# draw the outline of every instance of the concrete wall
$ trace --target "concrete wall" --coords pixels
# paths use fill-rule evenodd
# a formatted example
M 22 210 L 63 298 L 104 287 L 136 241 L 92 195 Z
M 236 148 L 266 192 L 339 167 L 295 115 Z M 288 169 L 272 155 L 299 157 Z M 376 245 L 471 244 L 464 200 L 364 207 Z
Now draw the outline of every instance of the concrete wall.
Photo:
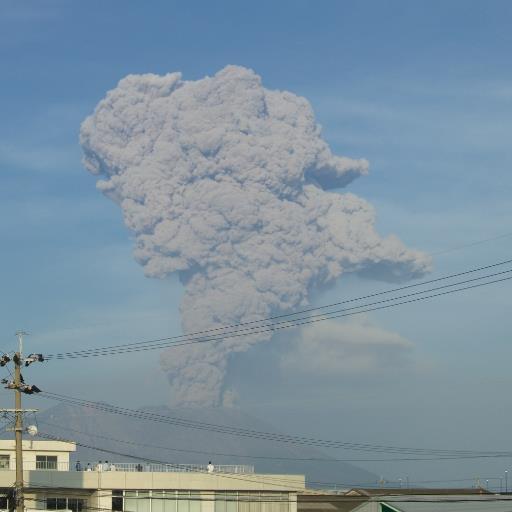
M 42 471 L 24 471 L 25 486 L 84 489 L 94 490 L 99 489 L 119 489 L 132 490 L 155 489 L 229 491 L 299 491 L 305 489 L 305 479 L 303 475 L 276 475 L 242 474 L 197 473 L 119 472 Z M 0 471 L 0 487 L 9 487 L 15 482 L 15 471 Z
M 305 480 L 303 475 L 274 475 L 244 474 L 229 475 L 225 474 L 191 473 L 111 472 L 42 471 L 24 471 L 24 480 L 27 487 L 41 487 L 68 488 L 89 490 L 104 489 L 121 489 L 132 490 L 154 489 L 231 491 L 299 491 L 305 489 Z M 6 471 L 0 471 L 0 487 L 9 487 L 15 482 L 15 471 Z
M 76 445 L 70 442 L 52 441 L 43 441 L 27 439 L 23 441 L 23 459 L 24 469 L 31 470 L 36 470 L 36 455 L 57 456 L 57 468 L 64 471 L 69 469 L 69 463 L 70 453 L 76 451 Z M 16 470 L 15 444 L 14 440 L 0 440 L 0 455 L 10 455 L 10 469 Z

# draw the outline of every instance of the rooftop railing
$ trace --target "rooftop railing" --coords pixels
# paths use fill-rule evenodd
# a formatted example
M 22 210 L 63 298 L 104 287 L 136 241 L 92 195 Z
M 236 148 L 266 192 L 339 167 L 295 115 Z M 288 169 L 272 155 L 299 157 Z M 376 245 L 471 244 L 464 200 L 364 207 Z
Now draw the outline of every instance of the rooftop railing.
M 111 471 L 134 472 L 152 472 L 183 473 L 187 472 L 237 474 L 253 474 L 255 471 L 253 465 L 213 465 L 213 469 L 204 464 L 171 464 L 135 463 L 102 463 L 100 468 L 100 463 L 82 463 L 78 466 L 74 463 L 47 461 L 24 461 L 23 468 L 26 471 L 40 470 L 45 471 L 78 471 L 107 472 Z M 5 470 L 15 470 L 15 461 L 11 460 L 9 464 L 5 463 L 0 466 L 0 471 Z
M 209 472 L 218 473 L 245 474 L 254 474 L 254 466 L 248 465 L 214 465 L 211 471 L 208 470 L 208 465 L 190 464 L 149 464 L 127 463 L 114 464 L 116 471 L 140 472 L 144 471 L 151 472 L 200 472 L 205 473 Z

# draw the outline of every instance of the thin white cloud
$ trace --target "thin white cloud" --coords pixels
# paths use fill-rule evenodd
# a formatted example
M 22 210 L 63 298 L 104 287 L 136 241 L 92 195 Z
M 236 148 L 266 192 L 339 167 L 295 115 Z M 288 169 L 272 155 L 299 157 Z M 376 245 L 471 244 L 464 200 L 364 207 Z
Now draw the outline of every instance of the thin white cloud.
M 75 147 L 63 146 L 63 147 L 43 145 L 43 144 L 34 145 L 4 144 L 0 144 L 0 168 L 4 172 L 8 171 L 25 172 L 69 172 L 72 168 L 79 169 L 80 162 L 79 157 L 79 150 Z
M 334 377 L 346 375 L 356 375 L 388 370 L 406 364 L 409 358 L 413 344 L 399 334 L 375 325 L 364 319 L 349 322 L 327 321 L 317 325 L 304 327 L 294 342 L 290 351 L 282 357 L 281 365 L 284 370 L 316 377 Z

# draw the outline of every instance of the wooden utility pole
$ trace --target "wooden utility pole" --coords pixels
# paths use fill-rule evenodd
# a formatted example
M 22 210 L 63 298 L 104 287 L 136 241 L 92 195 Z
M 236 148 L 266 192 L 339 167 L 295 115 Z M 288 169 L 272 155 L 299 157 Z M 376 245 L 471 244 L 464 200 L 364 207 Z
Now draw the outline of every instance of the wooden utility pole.
M 16 463 L 15 498 L 16 512 L 24 512 L 24 493 L 23 470 L 23 447 L 22 443 L 23 423 L 23 413 L 21 399 L 21 371 L 23 344 L 23 338 L 24 332 L 21 331 L 16 333 L 18 338 L 18 349 L 13 358 L 14 365 L 15 403 L 15 441 Z
M 20 331 L 16 333 L 18 340 L 18 350 L 12 357 L 12 361 L 14 365 L 14 373 L 12 381 L 5 379 L 1 381 L 7 389 L 13 390 L 15 394 L 15 409 L 0 409 L 0 413 L 5 415 L 14 413 L 15 418 L 14 427 L 6 429 L 15 432 L 15 462 L 16 466 L 14 490 L 14 499 L 9 502 L 9 509 L 18 512 L 25 512 L 24 503 L 23 458 L 23 442 L 22 438 L 24 429 L 23 414 L 29 412 L 36 413 L 37 409 L 22 410 L 21 395 L 22 392 L 29 394 L 39 393 L 41 390 L 34 385 L 26 385 L 21 374 L 21 366 L 28 366 L 35 361 L 42 362 L 44 359 L 42 354 L 31 354 L 25 358 L 23 356 L 23 337 L 26 333 Z M 11 357 L 6 353 L 0 356 L 0 368 L 11 362 Z M 37 435 L 37 428 L 34 427 L 28 430 L 30 435 Z

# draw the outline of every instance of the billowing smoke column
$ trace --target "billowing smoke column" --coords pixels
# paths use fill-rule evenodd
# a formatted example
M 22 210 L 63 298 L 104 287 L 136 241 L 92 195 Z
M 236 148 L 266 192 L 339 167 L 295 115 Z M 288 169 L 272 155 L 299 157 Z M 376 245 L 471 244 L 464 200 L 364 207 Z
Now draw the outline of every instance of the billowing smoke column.
M 381 238 L 374 230 L 374 211 L 368 203 L 353 195 L 325 191 L 344 186 L 368 171 L 368 162 L 333 155 L 323 140 L 308 101 L 291 93 L 265 89 L 254 71 L 230 65 L 213 76 L 195 81 L 183 81 L 179 72 L 161 76 L 151 74 L 126 76 L 98 105 L 93 115 L 85 120 L 80 131 L 86 169 L 103 177 L 97 188 L 121 206 L 126 225 L 135 233 L 135 256 L 148 276 L 161 278 L 178 271 L 186 290 L 181 306 L 183 331 L 187 332 L 260 319 L 306 305 L 310 291 L 333 281 L 345 272 L 379 272 L 387 279 L 405 279 L 423 274 L 430 263 L 423 254 L 406 249 L 396 237 Z M 161 362 L 171 384 L 171 402 L 176 405 L 218 405 L 224 401 L 223 379 L 230 353 L 244 351 L 269 336 L 257 335 L 185 347 L 162 353 Z

